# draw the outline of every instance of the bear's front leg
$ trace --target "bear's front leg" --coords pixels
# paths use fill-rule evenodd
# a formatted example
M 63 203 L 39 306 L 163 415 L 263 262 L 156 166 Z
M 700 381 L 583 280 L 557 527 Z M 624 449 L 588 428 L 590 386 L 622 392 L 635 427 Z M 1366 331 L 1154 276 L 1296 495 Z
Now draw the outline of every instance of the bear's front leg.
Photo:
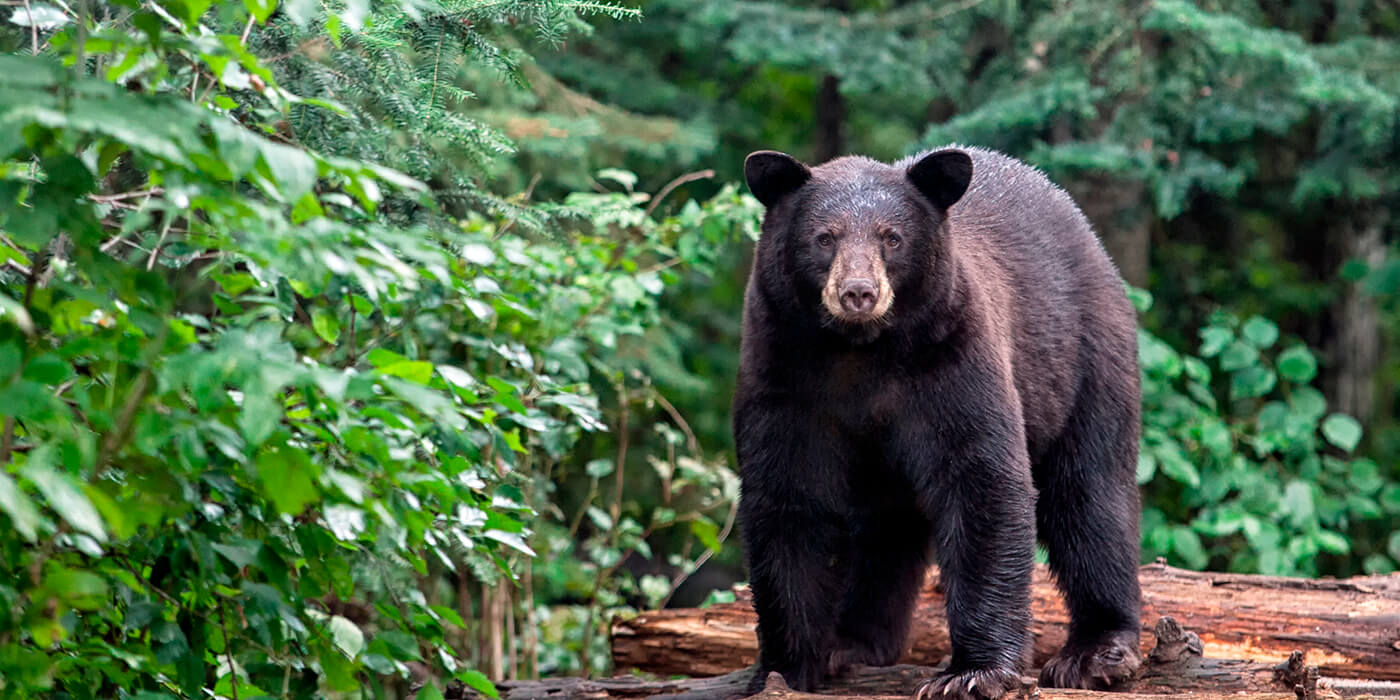
M 919 688 L 916 699 L 995 700 L 1018 686 L 1030 635 L 1030 592 L 1034 555 L 1034 493 L 1019 414 L 1015 403 L 997 403 L 995 409 L 978 411 L 976 401 L 944 407 L 924 425 L 904 430 L 899 445 L 922 507 L 934 526 L 940 582 L 944 592 L 953 659 L 946 671 Z
M 813 691 L 823 679 L 836 643 L 836 630 L 846 577 L 844 557 L 847 547 L 847 500 L 845 489 L 846 446 L 836 437 L 810 427 L 810 409 L 744 399 L 736 400 L 735 433 L 742 485 L 739 516 L 754 606 L 758 618 L 759 662 L 748 692 L 760 692 L 770 671 L 778 671 L 793 690 Z
M 778 671 L 792 689 L 811 692 L 823 681 L 836 641 L 836 626 L 844 576 L 839 556 L 843 519 L 835 513 L 791 503 L 789 499 L 757 494 L 747 488 L 740 503 L 753 604 L 758 617 L 759 665 L 749 687 L 750 694 L 761 691 L 769 672 Z

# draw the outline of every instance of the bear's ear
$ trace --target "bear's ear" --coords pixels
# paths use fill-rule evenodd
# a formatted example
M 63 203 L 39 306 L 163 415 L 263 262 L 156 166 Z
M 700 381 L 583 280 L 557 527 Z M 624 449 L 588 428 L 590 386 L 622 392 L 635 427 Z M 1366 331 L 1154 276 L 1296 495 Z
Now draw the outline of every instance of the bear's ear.
M 810 168 L 789 155 L 774 151 L 758 151 L 750 154 L 745 160 L 745 174 L 748 186 L 756 198 L 766 207 L 771 207 L 782 197 L 803 185 L 811 176 Z
M 961 198 L 969 185 L 972 175 L 972 161 L 967 153 L 957 150 L 943 150 L 928 154 L 908 168 L 907 177 L 914 186 L 932 203 L 941 210 L 946 210 Z

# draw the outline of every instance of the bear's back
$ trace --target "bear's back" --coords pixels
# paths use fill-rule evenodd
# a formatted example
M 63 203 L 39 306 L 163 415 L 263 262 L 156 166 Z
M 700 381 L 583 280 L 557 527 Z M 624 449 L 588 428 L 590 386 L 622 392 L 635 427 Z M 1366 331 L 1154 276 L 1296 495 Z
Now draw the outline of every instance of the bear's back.
M 983 315 L 1011 337 L 1012 363 L 1028 426 L 1033 426 L 1027 436 L 1033 455 L 1059 430 L 1084 380 L 1084 367 L 1107 366 L 1136 373 L 1136 319 L 1119 274 L 1089 223 L 1070 196 L 1035 168 L 1003 154 L 978 148 L 955 146 L 973 158 L 973 176 L 965 195 L 948 210 L 950 249 L 977 285 Z

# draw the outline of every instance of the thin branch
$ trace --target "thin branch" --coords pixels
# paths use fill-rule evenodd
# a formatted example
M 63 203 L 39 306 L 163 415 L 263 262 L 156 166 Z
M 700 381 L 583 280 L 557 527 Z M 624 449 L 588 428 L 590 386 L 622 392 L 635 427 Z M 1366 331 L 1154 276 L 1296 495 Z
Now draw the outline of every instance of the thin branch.
M 645 215 L 649 217 L 654 210 L 665 197 L 678 187 L 684 184 L 697 180 L 714 178 L 715 173 L 713 169 L 707 169 L 690 173 L 684 174 L 674 179 L 666 185 L 654 196 L 644 212 Z
M 102 195 L 90 194 L 88 198 L 94 201 L 104 203 L 116 202 L 139 197 L 148 197 L 164 194 L 164 189 L 159 187 L 148 189 L 147 190 L 133 191 L 107 195 Z
M 218 606 L 220 622 L 224 635 L 224 644 L 227 657 L 229 663 L 230 685 L 232 700 L 238 700 L 238 680 L 236 663 L 232 651 L 232 645 L 225 614 L 224 607 L 224 603 L 220 602 Z
M 676 592 L 681 584 L 697 571 L 715 554 L 715 550 L 706 547 L 705 551 L 694 563 L 689 572 L 681 571 L 672 581 L 670 589 L 664 598 L 660 602 L 657 608 L 664 608 Z M 726 541 L 736 521 L 739 502 L 736 498 L 731 504 L 725 525 L 717 537 L 717 541 L 722 544 Z
M 153 248 L 148 259 L 146 267 L 148 271 L 152 270 L 162 250 L 173 221 L 173 217 L 170 212 L 167 212 L 161 233 L 157 243 Z
M 541 173 L 535 172 L 523 193 L 521 197 L 521 204 L 523 205 L 529 202 L 533 194 L 533 190 L 541 179 Z M 518 219 L 512 218 L 504 223 L 492 238 L 494 240 L 499 238 L 511 229 Z
M 255 17 L 250 12 L 250 15 L 243 31 L 240 37 L 240 46 L 246 47 L 246 45 L 255 21 Z
M 24 6 L 28 16 L 31 31 L 32 51 L 32 55 L 38 55 L 40 51 L 38 33 L 38 26 L 33 14 L 30 0 L 24 0 Z
M 654 390 L 652 394 L 653 398 L 659 403 L 683 432 L 686 436 L 688 449 L 692 452 L 699 452 L 698 440 L 688 423 L 682 416 L 678 410 L 663 396 L 659 390 Z

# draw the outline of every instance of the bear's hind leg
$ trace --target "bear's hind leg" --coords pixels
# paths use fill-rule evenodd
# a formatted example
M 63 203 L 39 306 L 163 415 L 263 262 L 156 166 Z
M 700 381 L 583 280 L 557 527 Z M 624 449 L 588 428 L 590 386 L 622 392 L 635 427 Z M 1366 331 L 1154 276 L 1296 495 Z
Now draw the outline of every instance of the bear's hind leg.
M 931 528 L 923 517 L 912 509 L 903 513 L 886 510 L 864 514 L 852 535 L 849 581 L 838 627 L 838 642 L 829 664 L 829 673 L 840 673 L 853 665 L 886 666 L 894 664 L 905 650 L 911 621 L 912 608 L 929 563 Z
M 1132 679 L 1139 668 L 1140 594 L 1138 579 L 1140 506 L 1135 477 L 1139 417 L 1136 397 L 1115 402 L 1102 400 L 1105 389 L 1089 387 L 1081 395 L 1081 402 L 1061 439 L 1034 468 L 1038 488 L 1037 521 L 1039 537 L 1047 546 L 1050 564 L 1071 612 L 1070 635 L 1064 648 L 1042 668 L 1040 683 L 1047 687 L 1105 689 Z

